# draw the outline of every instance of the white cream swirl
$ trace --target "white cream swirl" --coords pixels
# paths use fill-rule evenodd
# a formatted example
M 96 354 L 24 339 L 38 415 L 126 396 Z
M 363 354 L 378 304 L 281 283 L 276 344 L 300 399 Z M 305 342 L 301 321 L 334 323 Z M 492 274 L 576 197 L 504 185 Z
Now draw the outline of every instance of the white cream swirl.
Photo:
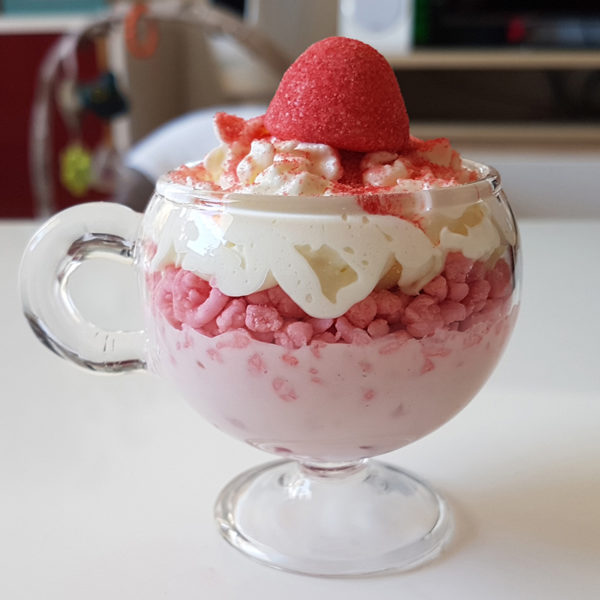
M 252 141 L 249 152 L 240 159 L 235 169 L 235 176 L 228 172 L 228 165 L 235 163 L 235 149 L 226 145 L 222 145 L 210 152 L 204 161 L 210 180 L 226 190 L 233 189 L 246 193 L 282 195 L 321 195 L 343 175 L 339 154 L 328 145 L 322 144 L 261 138 Z
M 466 233 L 456 233 L 445 227 L 441 230 L 439 243 L 435 243 L 414 223 L 394 216 L 366 214 L 359 209 L 343 214 L 294 214 L 277 211 L 260 211 L 231 207 L 225 212 L 209 213 L 194 209 L 176 208 L 166 201 L 163 225 L 157 233 L 157 250 L 150 266 L 153 272 L 171 263 L 196 273 L 229 296 L 243 296 L 278 284 L 306 313 L 319 318 L 332 318 L 342 315 L 354 304 L 367 296 L 395 263 L 401 266 L 397 283 L 403 291 L 414 294 L 442 270 L 446 254 L 450 251 L 458 251 L 475 260 L 487 260 L 500 244 L 499 234 L 490 219 L 485 215 L 476 226 L 464 228 Z
M 336 193 L 336 187 L 344 172 L 339 152 L 326 144 L 301 142 L 293 140 L 281 140 L 271 136 L 256 138 L 245 144 L 237 143 L 223 143 L 208 154 L 203 162 L 206 172 L 206 180 L 197 185 L 208 182 L 223 190 L 257 194 L 290 195 L 331 195 Z M 417 146 L 405 155 L 384 151 L 365 153 L 360 164 L 361 176 L 363 185 L 385 188 L 389 191 L 409 192 L 469 182 L 473 173 L 463 164 L 460 156 L 450 145 L 447 139 L 441 138 Z M 445 169 L 443 177 L 436 170 L 440 167 Z

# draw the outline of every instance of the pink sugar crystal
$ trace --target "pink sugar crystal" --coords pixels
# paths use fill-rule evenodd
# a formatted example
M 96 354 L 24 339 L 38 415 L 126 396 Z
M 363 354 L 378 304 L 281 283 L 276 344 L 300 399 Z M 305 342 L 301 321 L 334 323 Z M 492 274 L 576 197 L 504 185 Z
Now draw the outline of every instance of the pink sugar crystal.
M 427 295 L 419 295 L 406 307 L 403 319 L 403 321 L 409 334 L 419 338 L 432 334 L 437 329 L 443 326 L 444 322 L 441 316 L 440 309 L 434 298 Z
M 345 342 L 360 345 L 362 345 L 370 343 L 371 339 L 367 332 L 360 328 L 352 325 L 349 320 L 342 316 L 336 319 L 335 326 L 337 331 Z
M 246 309 L 245 325 L 250 330 L 257 333 L 276 332 L 283 324 L 283 320 L 275 308 L 268 306 L 249 304 Z
M 250 148 L 251 143 L 254 139 L 258 139 L 267 135 L 267 132 L 264 126 L 264 118 L 261 116 L 246 120 L 240 117 L 223 112 L 216 112 L 214 120 L 218 135 L 223 142 L 229 145 L 236 144 L 241 147 L 238 150 L 245 151 Z
M 216 323 L 218 328 L 221 333 L 234 329 L 243 328 L 245 324 L 246 302 L 241 298 L 234 298 L 226 306 L 217 318 Z
M 410 297 L 403 293 L 395 294 L 387 290 L 380 290 L 372 293 L 372 298 L 375 300 L 377 308 L 377 316 L 383 317 L 388 323 L 392 324 L 400 322 L 406 306 L 410 300 Z
M 306 322 L 310 323 L 313 329 L 314 334 L 320 334 L 330 329 L 334 322 L 334 319 L 328 318 L 324 318 L 322 319 L 310 317 L 306 319 Z
M 218 326 L 216 322 L 216 318 L 213 318 L 203 325 L 193 328 L 197 331 L 207 336 L 212 337 L 219 335 L 221 333 Z
M 446 277 L 448 281 L 457 282 L 465 282 L 467 277 L 473 266 L 474 261 L 465 257 L 460 252 L 450 252 L 447 256 L 444 271 Z
M 354 327 L 345 317 L 340 317 L 335 320 L 335 325 L 336 331 L 340 338 L 347 343 L 352 343 L 354 331 L 359 328 Z
M 298 321 L 292 321 L 284 326 L 280 331 L 275 332 L 274 337 L 274 342 L 287 348 L 299 348 L 309 344 L 313 336 L 313 329 L 309 322 Z
M 438 329 L 440 325 L 443 325 L 443 320 L 442 322 L 441 317 L 439 321 L 420 321 L 413 323 L 411 323 L 406 326 L 406 331 L 412 336 L 418 339 L 431 335 Z
M 173 314 L 176 319 L 196 329 L 205 326 L 218 315 L 229 301 L 228 297 L 192 272 L 180 269 L 175 276 L 172 281 Z
M 475 261 L 466 278 L 467 283 L 471 283 L 477 280 L 483 279 L 485 275 L 486 269 L 485 263 L 481 261 Z
M 485 303 L 484 307 L 478 312 L 472 314 L 459 323 L 459 331 L 465 331 L 478 324 L 493 321 L 497 321 L 509 312 L 510 306 L 509 298 L 504 298 L 502 299 L 488 299 Z
M 448 282 L 448 290 L 447 299 L 458 302 L 462 301 L 467 295 L 469 291 L 469 287 L 467 283 L 459 282 L 454 282 L 450 281 L 452 282 Z
M 440 314 L 445 324 L 464 320 L 467 315 L 467 310 L 464 304 L 451 300 L 445 300 L 439 304 Z
M 389 333 L 390 329 L 388 322 L 384 319 L 379 318 L 374 320 L 368 325 L 367 330 L 368 334 L 373 338 L 377 338 L 385 336 Z
M 484 306 L 487 299 L 491 287 L 488 281 L 482 279 L 482 280 L 475 281 L 469 285 L 469 292 L 463 301 L 463 303 L 467 310 L 468 315 L 481 310 Z
M 443 301 L 447 297 L 448 291 L 448 284 L 445 276 L 439 275 L 426 284 L 423 289 L 424 292 L 433 297 L 438 301 Z
M 214 122 L 219 136 L 224 143 L 231 144 L 238 140 L 242 135 L 243 129 L 246 121 L 242 118 L 222 112 L 216 112 Z
M 366 298 L 350 307 L 344 316 L 355 326 L 364 329 L 372 322 L 377 313 L 377 304 L 374 298 L 370 295 L 366 297 Z
M 191 310 L 187 313 L 184 322 L 193 328 L 199 328 L 206 325 L 217 317 L 229 301 L 229 297 L 225 295 L 217 288 L 212 288 L 207 299 L 202 304 Z
M 439 307 L 436 301 L 433 297 L 426 295 L 419 295 L 412 300 L 405 309 L 403 321 L 405 324 L 418 322 L 421 321 L 430 321 L 439 319 Z
M 278 286 L 268 289 L 266 293 L 270 302 L 278 311 L 281 316 L 285 318 L 291 318 L 300 319 L 306 316 L 306 313 Z
M 196 307 L 206 300 L 210 292 L 211 287 L 207 281 L 199 277 L 190 271 L 181 269 L 177 271 L 172 284 L 172 290 L 174 295 L 174 299 L 178 305 L 175 309 L 183 313 L 189 309 Z
M 335 343 L 339 341 L 335 334 L 326 330 L 325 332 L 318 334 L 313 337 L 313 341 L 323 342 L 328 344 L 331 343 Z

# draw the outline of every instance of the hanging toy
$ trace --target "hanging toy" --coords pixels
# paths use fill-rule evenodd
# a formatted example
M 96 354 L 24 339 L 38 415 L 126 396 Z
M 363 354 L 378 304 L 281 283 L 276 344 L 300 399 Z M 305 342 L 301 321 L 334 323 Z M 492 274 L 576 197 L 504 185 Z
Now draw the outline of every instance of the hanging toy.
M 108 120 L 127 111 L 128 105 L 126 100 L 117 87 L 116 79 L 113 73 L 109 72 L 105 72 L 92 82 L 78 86 L 78 94 L 79 100 L 82 106 L 104 120 Z
M 68 145 L 60 155 L 59 161 L 60 177 L 61 182 L 71 195 L 77 197 L 81 197 L 89 190 L 92 179 L 92 157 L 89 151 L 79 142 L 75 142 Z
M 125 19 L 124 26 L 126 44 L 129 51 L 135 58 L 142 59 L 150 58 L 155 53 L 158 43 L 159 34 L 156 22 L 145 17 L 148 12 L 148 6 L 144 3 L 136 2 L 131 9 Z M 140 23 L 144 20 L 145 30 L 145 34 L 143 38 L 140 37 Z

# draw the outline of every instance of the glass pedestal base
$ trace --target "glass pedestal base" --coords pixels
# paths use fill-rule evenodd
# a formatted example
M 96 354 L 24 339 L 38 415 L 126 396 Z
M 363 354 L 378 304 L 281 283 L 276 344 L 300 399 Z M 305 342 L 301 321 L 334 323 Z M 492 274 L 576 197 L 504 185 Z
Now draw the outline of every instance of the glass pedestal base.
M 289 571 L 318 576 L 353 576 L 411 569 L 436 557 L 450 538 L 452 531 L 452 519 L 445 501 L 423 481 L 395 466 L 371 460 L 339 465 L 310 465 L 289 461 L 276 461 L 242 473 L 227 485 L 217 500 L 215 514 L 222 536 L 235 547 L 252 558 L 273 567 Z

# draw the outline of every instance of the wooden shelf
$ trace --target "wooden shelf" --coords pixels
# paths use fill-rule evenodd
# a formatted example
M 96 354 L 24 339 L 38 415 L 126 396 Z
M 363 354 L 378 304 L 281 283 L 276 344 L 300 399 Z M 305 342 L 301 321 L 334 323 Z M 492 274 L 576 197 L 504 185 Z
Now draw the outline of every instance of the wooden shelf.
M 446 137 L 455 142 L 533 143 L 546 144 L 544 143 L 574 144 L 589 146 L 596 148 L 600 147 L 600 123 L 573 124 L 569 123 L 546 123 L 542 124 L 509 122 L 505 123 L 495 122 L 423 122 L 415 121 L 411 126 L 411 134 L 426 139 L 438 137 Z
M 446 48 L 448 49 L 416 49 L 406 54 L 388 54 L 386 57 L 395 69 L 402 70 L 442 70 L 490 70 L 579 70 L 600 69 L 600 50 L 561 50 L 527 49 L 471 48 L 466 49 Z

